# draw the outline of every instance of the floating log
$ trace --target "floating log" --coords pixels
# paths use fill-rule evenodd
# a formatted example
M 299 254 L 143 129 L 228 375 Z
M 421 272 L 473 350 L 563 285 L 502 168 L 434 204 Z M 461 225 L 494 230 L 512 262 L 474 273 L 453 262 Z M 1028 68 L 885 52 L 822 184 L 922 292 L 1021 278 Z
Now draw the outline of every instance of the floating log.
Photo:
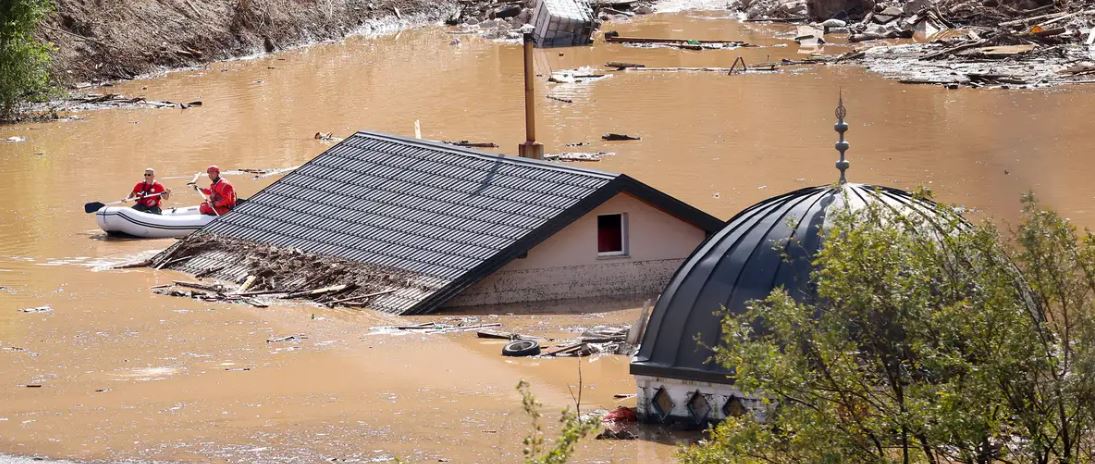
M 691 46 L 714 45 L 726 44 L 735 46 L 750 47 L 754 45 L 742 41 L 722 40 L 704 40 L 682 39 L 660 38 L 627 37 L 621 36 L 615 31 L 609 31 L 604 34 L 605 41 L 609 43 L 621 43 L 654 44 L 676 45 Z
M 608 68 L 614 68 L 620 70 L 631 68 L 645 68 L 646 66 L 642 64 L 631 63 L 621 62 L 607 62 L 604 66 Z
M 216 284 L 207 284 L 195 282 L 177 281 L 173 281 L 174 285 L 178 286 L 183 287 L 215 292 L 219 293 L 223 292 L 224 288 L 222 285 Z
M 467 140 L 463 140 L 459 141 L 444 141 L 444 143 L 457 146 L 475 148 L 496 148 L 499 146 L 492 142 L 471 142 Z
M 142 261 L 137 262 L 118 265 L 111 267 L 111 269 L 121 269 L 136 268 L 147 267 L 151 265 L 152 261 L 151 259 L 147 259 Z

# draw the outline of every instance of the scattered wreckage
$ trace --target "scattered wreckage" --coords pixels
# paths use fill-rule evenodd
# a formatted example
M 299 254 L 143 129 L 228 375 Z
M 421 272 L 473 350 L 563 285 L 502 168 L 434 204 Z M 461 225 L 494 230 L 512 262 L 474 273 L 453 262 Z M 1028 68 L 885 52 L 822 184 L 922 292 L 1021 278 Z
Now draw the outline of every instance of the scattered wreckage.
M 862 0 L 809 1 L 797 0 L 757 0 L 740 2 L 737 7 L 752 21 L 801 22 L 794 39 L 804 48 L 821 47 L 829 36 L 864 46 L 838 56 L 817 56 L 801 63 L 855 63 L 888 77 L 912 84 L 936 84 L 954 88 L 961 86 L 1004 88 L 1022 88 L 1072 83 L 1092 83 L 1095 72 L 1095 4 L 1089 1 L 1064 4 L 1035 0 L 984 0 L 894 1 L 864 4 Z M 891 39 L 907 39 L 906 43 L 872 43 Z

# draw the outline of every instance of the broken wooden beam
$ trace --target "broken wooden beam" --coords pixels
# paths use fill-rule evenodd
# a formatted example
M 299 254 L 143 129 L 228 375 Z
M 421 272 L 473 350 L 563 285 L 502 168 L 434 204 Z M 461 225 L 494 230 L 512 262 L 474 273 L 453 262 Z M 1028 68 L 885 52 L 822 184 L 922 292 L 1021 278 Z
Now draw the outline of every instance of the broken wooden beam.
M 477 330 L 477 338 L 496 339 L 515 340 L 525 338 L 521 335 L 514 332 L 508 332 L 485 329 Z
M 366 299 L 376 296 L 394 292 L 397 290 L 395 289 L 390 289 L 356 296 L 333 300 L 325 304 L 329 306 L 334 306 L 334 305 L 352 301 Z
M 922 56 L 917 59 L 921 60 L 932 60 L 961 51 L 981 46 L 987 43 L 987 39 L 969 42 L 937 52 Z
M 233 293 L 238 294 L 246 291 L 253 285 L 257 278 L 256 276 L 252 275 L 248 275 L 242 285 Z
M 183 287 L 215 292 L 219 293 L 223 292 L 224 288 L 222 285 L 216 284 L 207 284 L 195 282 L 177 281 L 173 281 L 174 285 L 178 286 Z
M 344 291 L 356 286 L 356 284 L 340 284 L 331 286 L 310 290 L 299 291 L 287 294 L 285 298 L 291 299 L 303 297 L 312 297 L 334 292 Z
M 111 269 L 123 269 L 136 268 L 147 267 L 151 265 L 152 261 L 151 259 L 147 259 L 142 261 L 132 263 L 122 264 L 111 267 Z

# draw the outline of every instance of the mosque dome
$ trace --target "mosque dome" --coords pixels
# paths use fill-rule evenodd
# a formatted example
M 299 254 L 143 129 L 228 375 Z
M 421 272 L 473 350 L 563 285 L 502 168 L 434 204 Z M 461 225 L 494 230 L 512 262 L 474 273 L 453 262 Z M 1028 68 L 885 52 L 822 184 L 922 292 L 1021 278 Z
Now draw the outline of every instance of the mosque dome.
M 887 187 L 848 183 L 845 174 L 850 165 L 844 155 L 850 144 L 843 138 L 849 126 L 844 120 L 846 113 L 842 100 L 836 110 L 839 159 L 835 164 L 841 175 L 835 184 L 801 189 L 767 199 L 738 213 L 718 232 L 701 244 L 676 272 L 655 305 L 642 336 L 639 350 L 632 362 L 630 370 L 640 384 L 640 414 L 664 419 L 670 415 L 696 416 L 694 404 L 701 395 L 722 394 L 727 405 L 738 394 L 717 385 L 732 385 L 728 370 L 712 359 L 712 348 L 720 344 L 723 309 L 740 314 L 749 302 L 767 297 L 774 289 L 781 287 L 800 303 L 816 299 L 816 289 L 810 278 L 812 263 L 826 235 L 827 223 L 838 210 L 861 208 L 868 204 L 880 205 L 905 214 L 918 214 L 930 221 L 941 213 L 934 203 L 904 191 Z
M 721 308 L 740 313 L 749 301 L 766 298 L 775 288 L 782 287 L 796 300 L 808 302 L 817 295 L 810 280 L 811 264 L 824 239 L 827 218 L 845 206 L 854 210 L 868 204 L 882 204 L 895 210 L 935 216 L 935 204 L 897 189 L 861 184 L 839 183 L 834 185 L 805 188 L 767 199 L 740 212 L 696 250 L 677 271 L 655 305 L 641 341 L 640 349 L 631 365 L 631 373 L 636 375 L 728 384 L 728 371 L 710 358 L 721 337 Z

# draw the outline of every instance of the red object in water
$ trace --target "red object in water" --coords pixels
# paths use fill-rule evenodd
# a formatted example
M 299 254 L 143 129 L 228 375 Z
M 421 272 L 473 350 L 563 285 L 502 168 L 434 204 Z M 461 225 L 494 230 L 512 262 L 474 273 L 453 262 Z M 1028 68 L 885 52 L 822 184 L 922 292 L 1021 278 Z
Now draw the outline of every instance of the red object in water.
M 632 408 L 620 406 L 605 415 L 602 420 L 604 422 L 637 422 L 637 417 L 636 408 Z

